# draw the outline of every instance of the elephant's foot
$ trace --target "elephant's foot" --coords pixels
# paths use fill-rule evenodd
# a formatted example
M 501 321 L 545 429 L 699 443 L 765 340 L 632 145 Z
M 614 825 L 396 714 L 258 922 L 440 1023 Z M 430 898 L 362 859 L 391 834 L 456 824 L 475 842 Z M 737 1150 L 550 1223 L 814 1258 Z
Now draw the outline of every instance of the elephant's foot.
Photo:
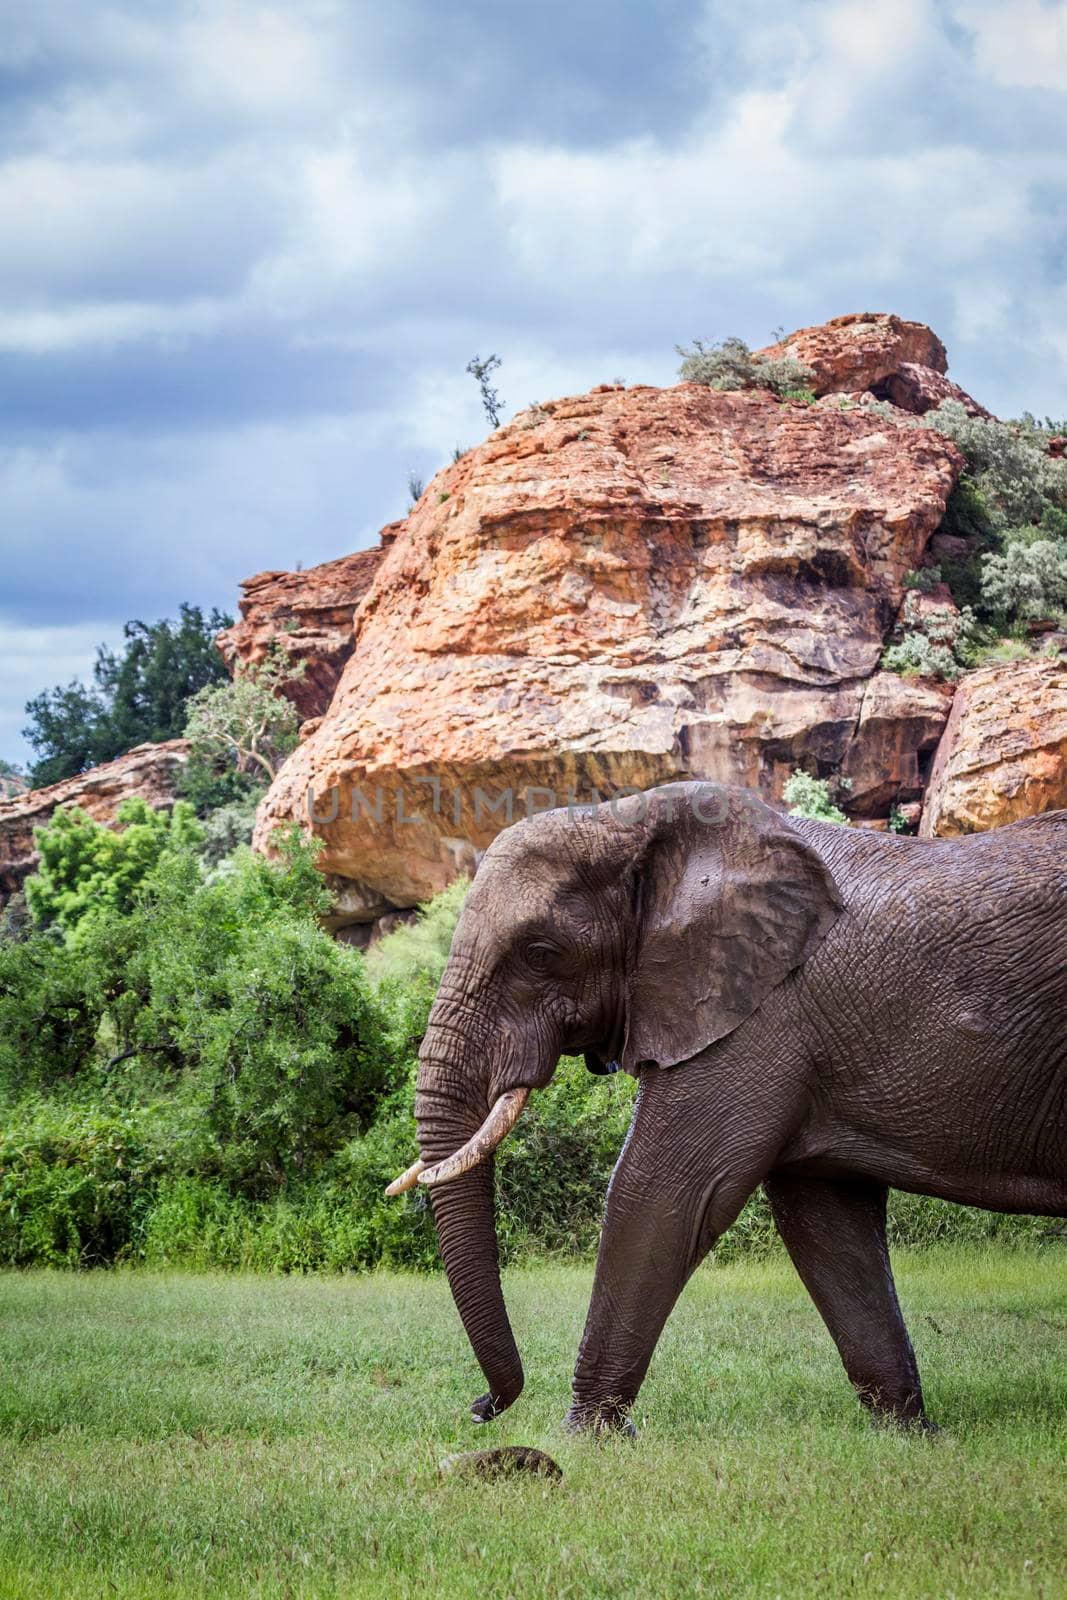
M 564 1425 L 568 1432 L 596 1436 L 612 1434 L 632 1439 L 637 1438 L 637 1430 L 628 1413 L 628 1405 L 613 1398 L 603 1402 L 572 1404 L 564 1420 Z
M 940 1430 L 925 1412 L 921 1395 L 910 1391 L 897 1400 L 890 1400 L 880 1393 L 859 1388 L 858 1392 L 861 1402 L 867 1410 L 873 1427 L 902 1431 L 929 1437 L 938 1435 Z

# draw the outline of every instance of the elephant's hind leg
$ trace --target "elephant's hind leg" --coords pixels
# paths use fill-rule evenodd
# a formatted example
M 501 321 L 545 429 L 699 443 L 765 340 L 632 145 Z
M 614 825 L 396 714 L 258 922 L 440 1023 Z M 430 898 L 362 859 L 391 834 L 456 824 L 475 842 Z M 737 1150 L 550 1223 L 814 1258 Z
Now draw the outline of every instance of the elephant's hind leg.
M 886 1241 L 886 1188 L 861 1180 L 810 1180 L 772 1174 L 765 1182 L 776 1225 L 798 1272 L 836 1343 L 850 1381 L 874 1416 L 929 1427 L 924 1408 L 918 1368 L 896 1294 Z

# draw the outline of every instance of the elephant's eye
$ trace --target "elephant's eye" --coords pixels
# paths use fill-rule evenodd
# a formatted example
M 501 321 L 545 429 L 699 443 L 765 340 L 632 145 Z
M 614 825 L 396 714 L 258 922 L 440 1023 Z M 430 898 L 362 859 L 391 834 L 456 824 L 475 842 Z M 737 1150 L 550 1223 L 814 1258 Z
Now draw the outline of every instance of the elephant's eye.
M 556 958 L 558 953 L 554 946 L 543 941 L 533 941 L 527 945 L 524 952 L 526 963 L 534 972 L 543 973 L 548 970 Z

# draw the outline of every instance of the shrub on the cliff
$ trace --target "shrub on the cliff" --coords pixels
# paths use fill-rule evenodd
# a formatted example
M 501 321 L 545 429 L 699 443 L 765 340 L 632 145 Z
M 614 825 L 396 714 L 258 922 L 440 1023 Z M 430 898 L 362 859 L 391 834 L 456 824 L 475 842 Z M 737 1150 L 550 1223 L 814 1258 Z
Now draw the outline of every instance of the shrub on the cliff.
M 881 660 L 882 669 L 903 675 L 954 681 L 968 663 L 976 635 L 975 619 L 969 607 L 964 607 L 958 611 L 947 606 L 923 607 L 915 589 L 907 594 L 898 638 L 886 648 Z
M 801 769 L 796 769 L 783 788 L 783 798 L 793 815 L 844 825 L 848 825 L 848 818 L 834 801 L 830 779 L 820 779 Z M 840 777 L 835 780 L 835 788 L 840 792 L 848 792 L 852 787 L 850 779 Z
M 906 572 L 903 579 L 903 587 L 907 590 L 914 590 L 923 594 L 930 594 L 942 581 L 942 571 L 940 566 L 928 566 Z
M 754 354 L 742 339 L 730 337 L 717 344 L 694 339 L 692 350 L 676 345 L 676 351 L 683 359 L 678 372 L 682 381 L 698 383 L 719 390 L 767 389 L 781 396 L 815 399 L 810 387 L 815 375 L 809 367 L 792 357 L 772 358 Z
M 981 584 L 983 598 L 988 608 L 1023 620 L 1056 617 L 1067 607 L 1067 545 L 1054 540 L 1034 539 L 1016 539 L 1008 542 L 1003 554 L 986 556 L 983 564 Z
M 969 416 L 962 403 L 949 399 L 917 420 L 921 426 L 934 427 L 958 444 L 968 462 L 968 472 L 999 529 L 1039 524 L 1048 507 L 1067 507 L 1067 462 L 1047 454 L 1047 435 L 1030 424 Z

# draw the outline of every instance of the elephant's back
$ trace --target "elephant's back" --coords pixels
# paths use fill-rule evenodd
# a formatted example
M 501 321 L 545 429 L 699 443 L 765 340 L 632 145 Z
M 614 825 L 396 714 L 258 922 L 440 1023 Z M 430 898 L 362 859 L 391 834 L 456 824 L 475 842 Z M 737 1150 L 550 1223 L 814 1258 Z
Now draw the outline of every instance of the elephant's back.
M 798 819 L 796 826 L 827 861 L 841 895 L 845 914 L 828 944 L 831 951 L 841 941 L 854 949 L 857 936 L 868 946 L 902 941 L 913 950 L 941 951 L 943 960 L 963 948 L 990 952 L 1039 948 L 1061 966 L 1067 987 L 1067 810 L 1026 819 L 999 830 L 947 840 L 914 839 Z

